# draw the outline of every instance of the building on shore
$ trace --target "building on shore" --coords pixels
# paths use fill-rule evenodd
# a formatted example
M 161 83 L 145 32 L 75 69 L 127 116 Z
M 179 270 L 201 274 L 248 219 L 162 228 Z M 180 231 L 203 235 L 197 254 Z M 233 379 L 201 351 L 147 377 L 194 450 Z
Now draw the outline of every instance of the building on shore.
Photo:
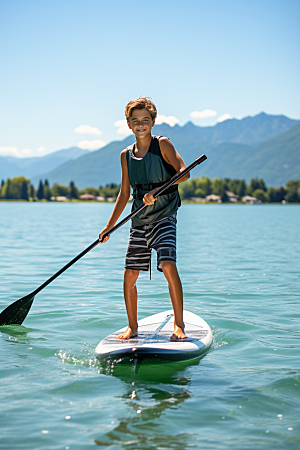
M 94 195 L 90 194 L 86 193 L 88 194 L 83 194 L 79 196 L 79 199 L 82 200 L 94 200 L 97 198 Z
M 225 191 L 225 193 L 227 196 L 229 201 L 232 202 L 237 202 L 239 199 L 239 195 L 232 193 L 234 192 L 229 191 Z
M 242 200 L 244 203 L 257 204 L 261 204 L 262 202 L 262 201 L 257 199 L 256 197 L 252 197 L 252 196 L 247 195 L 243 197 Z

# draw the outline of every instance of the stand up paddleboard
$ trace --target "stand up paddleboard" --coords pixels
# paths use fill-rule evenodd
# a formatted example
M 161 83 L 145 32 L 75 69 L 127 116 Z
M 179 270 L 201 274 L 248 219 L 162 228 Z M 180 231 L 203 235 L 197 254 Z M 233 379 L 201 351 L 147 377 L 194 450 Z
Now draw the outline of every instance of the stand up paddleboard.
M 173 360 L 177 361 L 197 358 L 207 352 L 212 342 L 212 334 L 211 329 L 207 323 L 201 318 L 193 313 L 187 311 L 183 311 L 183 318 L 185 325 L 185 329 L 186 339 L 178 340 L 169 340 L 174 328 L 174 314 L 172 309 L 140 320 L 138 324 L 138 336 L 127 340 L 120 340 L 115 337 L 126 330 L 126 327 L 121 329 L 110 335 L 100 342 L 96 348 L 95 353 L 97 358 L 104 360 L 133 359 L 141 360 L 147 358 L 151 358 L 163 360 Z

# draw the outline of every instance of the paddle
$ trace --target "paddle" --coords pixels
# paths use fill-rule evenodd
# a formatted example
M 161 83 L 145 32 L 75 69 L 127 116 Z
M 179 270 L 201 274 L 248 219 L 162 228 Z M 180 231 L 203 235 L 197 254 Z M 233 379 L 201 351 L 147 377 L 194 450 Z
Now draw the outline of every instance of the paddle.
M 36 295 L 61 274 L 70 267 L 92 249 L 100 243 L 99 238 L 89 246 L 46 281 L 34 291 L 11 304 L 0 314 L 0 326 L 16 324 L 21 325 L 28 313 Z M 157 191 L 154 195 L 155 198 L 171 186 L 193 168 L 208 158 L 204 155 L 202 155 L 193 162 L 193 163 L 180 173 L 173 176 L 170 180 L 157 190 Z M 109 230 L 104 234 L 102 240 L 108 235 L 115 231 L 146 207 L 147 205 L 143 204 Z

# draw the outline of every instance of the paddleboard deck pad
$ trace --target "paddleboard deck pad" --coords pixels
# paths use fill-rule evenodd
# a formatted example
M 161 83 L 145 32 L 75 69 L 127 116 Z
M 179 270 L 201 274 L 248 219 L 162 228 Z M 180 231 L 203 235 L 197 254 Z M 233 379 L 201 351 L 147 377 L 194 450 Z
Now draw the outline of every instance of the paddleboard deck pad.
M 102 360 L 123 360 L 127 359 L 134 360 L 136 359 L 141 360 L 146 358 L 164 360 L 171 360 L 175 361 L 186 360 L 197 358 L 207 352 L 212 342 L 212 331 L 208 324 L 201 318 L 193 313 L 186 311 L 183 312 L 183 318 L 185 325 L 185 329 L 186 339 L 169 340 L 174 330 L 174 314 L 172 309 L 140 320 L 138 324 L 138 336 L 126 340 L 122 340 L 115 338 L 120 334 L 126 330 L 126 327 L 119 330 L 107 337 L 98 344 L 95 351 L 96 357 Z

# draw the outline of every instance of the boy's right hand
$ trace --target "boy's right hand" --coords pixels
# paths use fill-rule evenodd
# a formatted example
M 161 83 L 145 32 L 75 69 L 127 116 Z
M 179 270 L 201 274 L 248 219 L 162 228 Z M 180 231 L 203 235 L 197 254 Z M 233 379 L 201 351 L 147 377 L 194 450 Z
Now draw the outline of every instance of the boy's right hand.
M 154 189 L 145 194 L 143 198 L 143 203 L 146 205 L 153 205 L 156 200 L 153 196 L 157 191 L 159 188 L 154 188 Z
M 108 230 L 109 229 L 105 228 L 99 233 L 99 241 L 100 243 L 104 243 L 107 242 L 110 237 L 110 235 L 107 235 L 103 240 L 103 236 L 106 232 L 107 233 Z

